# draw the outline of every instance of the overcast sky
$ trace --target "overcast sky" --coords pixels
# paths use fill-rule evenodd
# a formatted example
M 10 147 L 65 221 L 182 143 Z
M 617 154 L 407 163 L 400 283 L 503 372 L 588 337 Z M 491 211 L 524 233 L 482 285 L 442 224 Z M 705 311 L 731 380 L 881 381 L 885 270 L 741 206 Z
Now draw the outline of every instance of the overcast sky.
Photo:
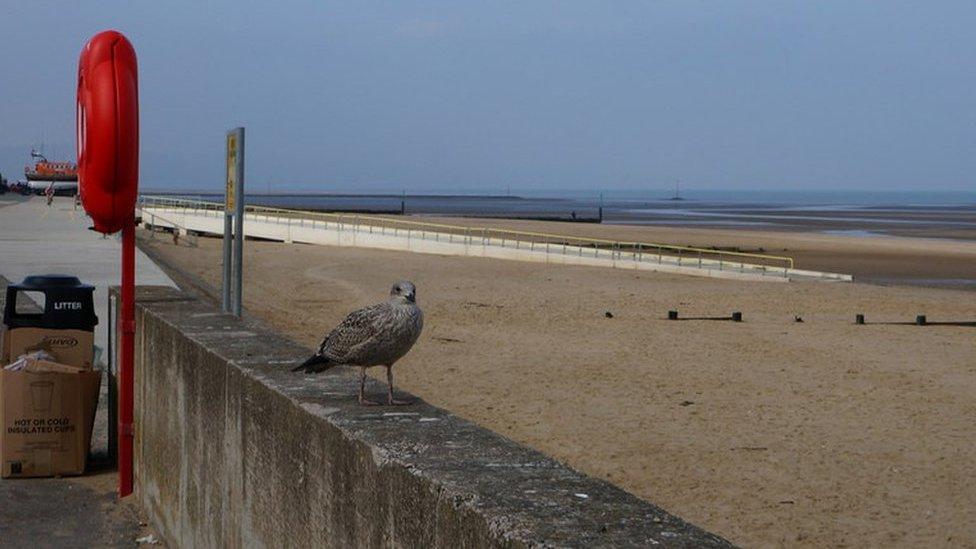
M 721 189 L 971 190 L 976 172 L 976 1 L 960 1 L 587 1 L 435 2 L 244 2 L 240 1 L 70 2 L 0 0 L 0 171 L 10 179 L 20 179 L 31 146 L 44 142 L 47 152 L 73 158 L 75 76 L 82 43 L 101 29 L 116 28 L 131 38 L 140 60 L 142 187 L 221 188 L 224 131 L 239 124 L 247 127 L 247 177 L 250 190 L 497 192 L 509 184 L 513 190 L 667 189 L 679 178 L 683 187 Z

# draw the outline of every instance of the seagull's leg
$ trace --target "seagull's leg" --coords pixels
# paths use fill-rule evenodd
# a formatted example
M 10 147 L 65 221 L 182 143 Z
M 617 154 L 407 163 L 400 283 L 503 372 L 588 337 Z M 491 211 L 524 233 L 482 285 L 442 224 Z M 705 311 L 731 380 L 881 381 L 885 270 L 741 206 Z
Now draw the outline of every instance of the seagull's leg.
M 394 388 L 392 370 L 392 365 L 386 365 L 388 385 L 388 405 L 394 406 L 397 405 L 407 405 L 412 404 L 412 401 L 404 400 L 398 400 L 394 398 Z
M 366 371 L 366 367 L 361 367 L 360 385 L 359 390 L 358 401 L 360 405 L 368 406 L 372 406 L 379 405 L 379 403 L 371 400 L 367 399 L 365 395 Z

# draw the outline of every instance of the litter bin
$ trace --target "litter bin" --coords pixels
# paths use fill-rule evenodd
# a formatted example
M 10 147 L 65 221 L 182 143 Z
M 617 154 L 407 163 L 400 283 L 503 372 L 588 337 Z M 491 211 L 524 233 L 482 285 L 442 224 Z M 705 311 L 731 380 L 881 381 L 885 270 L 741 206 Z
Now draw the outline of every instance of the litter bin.
M 60 275 L 36 275 L 26 277 L 20 284 L 12 284 L 7 287 L 3 319 L 4 336 L 2 358 L 8 362 L 23 353 L 38 350 L 45 350 L 62 363 L 89 368 L 93 367 L 94 341 L 94 328 L 99 322 L 94 310 L 93 298 L 94 286 L 82 283 L 76 276 Z M 19 293 L 36 302 L 43 300 L 43 309 L 18 310 L 17 303 Z
M 98 320 L 94 310 L 93 299 L 94 286 L 82 283 L 76 276 L 62 275 L 34 275 L 26 277 L 20 284 L 12 284 L 7 287 L 3 322 L 7 329 L 30 327 L 57 329 L 78 329 L 92 332 Z M 22 292 L 35 292 L 44 296 L 44 308 L 42 312 L 17 312 L 16 307 L 17 294 Z
M 0 352 L 0 477 L 35 477 L 82 474 L 86 469 L 102 374 L 100 370 L 94 370 L 94 329 L 98 322 L 93 303 L 94 286 L 83 284 L 75 276 L 56 275 L 27 276 L 21 283 L 7 286 L 4 305 Z M 38 354 L 19 360 L 22 355 L 29 355 L 43 350 L 48 356 Z M 36 429 L 23 429 L 24 425 L 44 427 Z M 5 367 L 15 361 L 16 365 L 9 370 Z

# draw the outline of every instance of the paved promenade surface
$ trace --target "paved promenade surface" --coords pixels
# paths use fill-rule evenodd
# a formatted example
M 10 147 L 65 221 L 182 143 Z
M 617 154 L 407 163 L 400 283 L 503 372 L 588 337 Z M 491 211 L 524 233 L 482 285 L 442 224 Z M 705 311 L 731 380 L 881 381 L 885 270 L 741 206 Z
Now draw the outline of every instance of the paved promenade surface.
M 88 230 L 91 223 L 81 208 L 75 209 L 73 197 L 56 197 L 52 206 L 47 206 L 44 197 L 25 198 L 18 195 L 0 195 L 0 274 L 12 283 L 20 282 L 25 276 L 32 274 L 68 274 L 77 276 L 84 282 L 96 286 L 95 305 L 99 320 L 95 335 L 95 344 L 105 350 L 107 338 L 107 288 L 120 283 L 121 244 L 118 234 L 105 238 L 101 234 Z M 175 286 L 168 276 L 139 250 L 136 251 L 136 284 L 141 285 L 164 285 Z
M 91 460 L 88 473 L 80 477 L 45 479 L 0 479 L 0 547 L 128 547 L 136 545 L 135 539 L 149 532 L 140 524 L 139 509 L 132 504 L 116 502 L 115 491 L 117 474 L 107 463 L 107 394 L 103 384 L 93 435 Z M 96 344 L 104 349 L 107 335 L 106 303 L 108 286 L 120 284 L 120 241 L 114 237 L 105 238 L 87 229 L 90 222 L 81 209 L 75 210 L 71 198 L 56 198 L 50 208 L 41 197 L 29 198 L 0 194 L 0 308 L 4 300 L 4 290 L 8 282 L 18 282 L 29 274 L 70 274 L 96 286 L 95 305 L 100 322 L 96 329 Z M 173 285 L 172 281 L 141 252 L 137 251 L 137 284 Z

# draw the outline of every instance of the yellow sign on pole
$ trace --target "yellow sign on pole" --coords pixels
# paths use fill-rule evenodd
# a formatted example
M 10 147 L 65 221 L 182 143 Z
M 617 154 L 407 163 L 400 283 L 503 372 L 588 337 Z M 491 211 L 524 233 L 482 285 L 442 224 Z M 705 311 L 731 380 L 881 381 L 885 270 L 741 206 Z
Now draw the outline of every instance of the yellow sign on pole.
M 230 212 L 234 212 L 235 208 L 235 192 L 237 185 L 237 132 L 228 132 L 226 138 L 226 179 L 225 202 L 225 211 Z

